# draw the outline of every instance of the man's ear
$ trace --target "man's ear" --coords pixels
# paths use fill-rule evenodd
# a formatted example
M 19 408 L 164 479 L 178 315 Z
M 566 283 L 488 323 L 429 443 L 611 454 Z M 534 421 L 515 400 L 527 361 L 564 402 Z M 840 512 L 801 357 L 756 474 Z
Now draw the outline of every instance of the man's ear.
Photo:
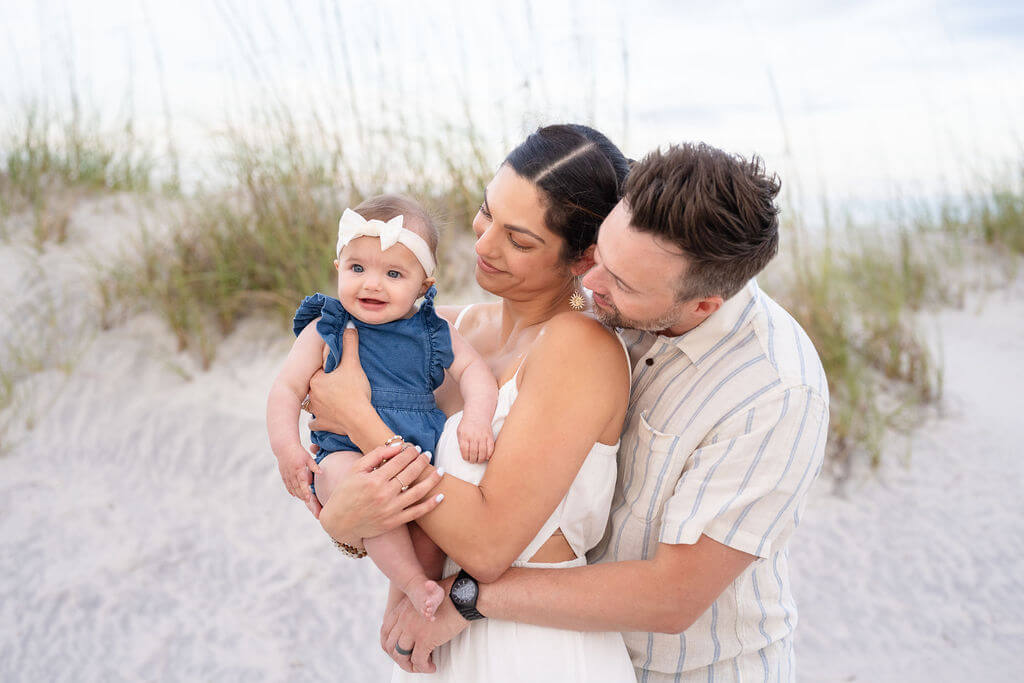
M 723 299 L 719 296 L 702 298 L 697 301 L 694 311 L 703 320 L 715 313 L 723 305 Z
M 419 295 L 420 297 L 424 296 L 429 289 L 436 283 L 436 279 L 433 277 L 428 277 L 424 279 Z
M 583 275 L 592 268 L 595 264 L 594 254 L 596 249 L 596 245 L 590 245 L 570 268 L 572 275 L 578 277 Z

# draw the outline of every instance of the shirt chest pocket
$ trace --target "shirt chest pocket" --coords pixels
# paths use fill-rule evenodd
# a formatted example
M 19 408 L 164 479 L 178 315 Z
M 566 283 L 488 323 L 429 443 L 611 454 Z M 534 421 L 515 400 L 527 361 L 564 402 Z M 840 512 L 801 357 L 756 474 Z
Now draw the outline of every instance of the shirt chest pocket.
M 626 494 L 631 514 L 650 523 L 660 519 L 665 501 L 672 495 L 686 460 L 679 436 L 659 431 L 649 424 L 646 411 L 639 411 L 635 427 L 637 436 L 633 476 Z

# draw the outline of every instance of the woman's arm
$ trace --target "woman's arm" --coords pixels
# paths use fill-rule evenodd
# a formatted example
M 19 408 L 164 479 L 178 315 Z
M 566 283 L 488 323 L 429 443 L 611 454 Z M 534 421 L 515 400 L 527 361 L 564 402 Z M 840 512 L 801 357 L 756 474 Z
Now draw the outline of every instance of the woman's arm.
M 499 435 L 491 461 L 479 487 L 447 475 L 431 494 L 444 493 L 446 503 L 419 519 L 419 524 L 452 559 L 481 581 L 493 581 L 516 559 L 564 496 L 594 443 L 612 431 L 617 435 L 628 401 L 629 381 L 621 347 L 613 335 L 595 321 L 578 314 L 562 314 L 551 320 L 534 344 L 521 371 L 518 398 Z
M 309 487 L 310 472 L 319 472 L 320 468 L 302 445 L 298 427 L 300 406 L 308 391 L 310 377 L 320 368 L 324 344 L 316 329 L 316 319 L 299 334 L 270 390 L 267 401 L 266 418 L 269 440 L 273 452 L 278 461 L 280 474 L 290 494 L 305 501 L 312 495 Z

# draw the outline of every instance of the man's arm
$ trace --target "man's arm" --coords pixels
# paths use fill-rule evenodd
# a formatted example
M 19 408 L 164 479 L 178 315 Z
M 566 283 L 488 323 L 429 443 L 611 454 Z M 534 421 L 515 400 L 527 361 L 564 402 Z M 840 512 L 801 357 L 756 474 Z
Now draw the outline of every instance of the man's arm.
M 684 631 L 705 612 L 718 597 L 756 558 L 702 535 L 694 544 L 659 544 L 653 559 L 616 562 L 566 569 L 510 568 L 494 583 L 480 585 L 477 609 L 486 617 L 581 631 L 646 631 L 676 633 Z M 386 615 L 381 631 L 381 646 L 405 671 L 427 673 L 435 671 L 430 656 L 434 648 L 449 641 L 469 625 L 447 599 L 438 611 L 434 622 L 426 621 L 403 600 Z M 413 648 L 413 654 L 404 656 L 394 650 L 397 643 Z M 450 589 L 450 576 L 442 584 Z
M 605 563 L 569 569 L 545 569 L 511 568 L 495 583 L 482 585 L 478 602 L 478 610 L 488 617 L 579 631 L 640 631 L 679 633 L 685 630 L 705 612 L 718 597 L 756 558 L 702 535 L 693 545 L 659 544 L 652 559 Z

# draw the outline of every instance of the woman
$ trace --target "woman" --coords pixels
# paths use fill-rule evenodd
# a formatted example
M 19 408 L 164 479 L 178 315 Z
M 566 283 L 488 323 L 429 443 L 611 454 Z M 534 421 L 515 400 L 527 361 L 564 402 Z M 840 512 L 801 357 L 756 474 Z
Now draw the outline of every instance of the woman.
M 420 527 L 448 554 L 445 577 L 463 568 L 479 581 L 493 581 L 510 566 L 570 567 L 585 564 L 585 553 L 599 541 L 604 530 L 616 475 L 615 454 L 629 395 L 629 359 L 616 335 L 583 313 L 572 312 L 579 300 L 578 279 L 590 266 L 598 227 L 619 199 L 619 189 L 628 169 L 626 158 L 603 135 L 585 126 L 542 127 L 511 153 L 488 186 L 473 225 L 477 238 L 476 280 L 486 290 L 502 298 L 497 303 L 439 310 L 487 361 L 501 388 L 494 426 L 501 430 L 488 465 L 466 463 L 460 456 L 454 432 L 462 413 L 453 414 L 439 443 L 436 464 L 450 471 L 430 493 L 433 501 L 442 493 L 445 501 L 417 519 Z M 481 618 L 433 655 L 440 680 L 508 680 L 613 681 L 634 680 L 633 670 L 619 634 L 574 632 Z M 368 454 L 392 434 L 369 407 L 368 390 L 357 364 L 347 363 L 338 378 L 323 377 L 322 382 L 337 381 L 335 394 L 314 390 L 313 408 L 321 428 L 342 429 Z M 337 540 L 356 546 L 369 527 L 355 519 L 366 501 L 356 489 L 332 497 L 321 521 Z M 411 455 L 380 468 L 376 478 L 401 491 L 418 474 L 416 491 L 437 473 L 419 461 L 400 471 Z M 446 412 L 458 411 L 459 394 L 441 387 L 439 401 Z M 351 385 L 342 385 L 346 376 L 362 385 L 361 397 L 353 400 Z M 412 644 L 386 644 L 401 654 Z M 396 668 L 394 680 L 406 680 L 407 674 Z M 392 590 L 389 608 L 402 596 Z

